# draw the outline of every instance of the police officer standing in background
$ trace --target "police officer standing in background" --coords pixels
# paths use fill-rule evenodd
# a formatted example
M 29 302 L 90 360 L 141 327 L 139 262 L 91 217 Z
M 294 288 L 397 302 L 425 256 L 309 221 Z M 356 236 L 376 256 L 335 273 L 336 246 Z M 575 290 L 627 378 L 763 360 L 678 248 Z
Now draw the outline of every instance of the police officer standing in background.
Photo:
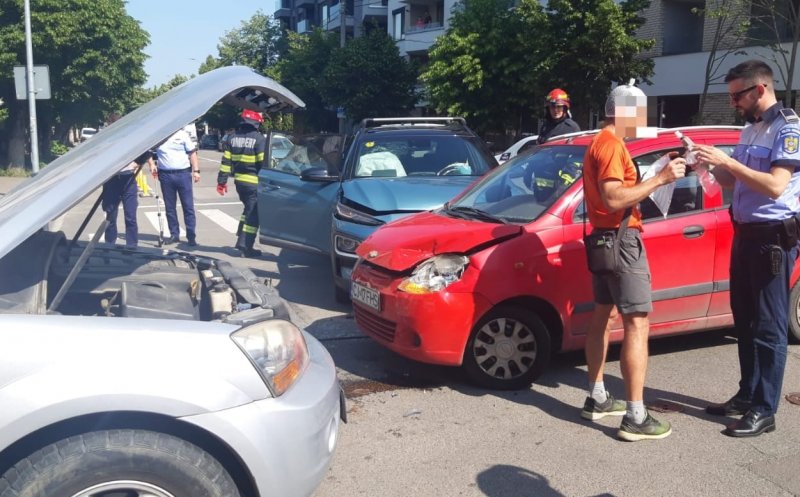
M 197 245 L 196 238 L 196 217 L 193 198 L 193 184 L 200 181 L 200 172 L 196 149 L 188 132 L 181 128 L 156 149 L 157 161 L 157 168 L 152 168 L 153 175 L 159 182 L 163 197 L 167 222 L 170 233 L 170 237 L 163 242 L 168 245 L 179 242 L 180 227 L 177 215 L 177 199 L 180 198 L 183 211 L 188 245 L 193 247 Z
M 223 145 L 223 154 L 217 182 L 217 192 L 221 195 L 226 194 L 228 177 L 232 174 L 237 193 L 244 206 L 237 231 L 237 237 L 236 247 L 244 257 L 261 257 L 261 251 L 253 248 L 259 225 L 257 202 L 257 196 L 258 174 L 265 160 L 266 146 L 266 139 L 258 128 L 263 121 L 262 115 L 255 111 L 245 109 L 242 113 L 242 122 L 234 132 Z
M 696 158 L 709 167 L 722 186 L 733 189 L 731 212 L 734 231 L 730 270 L 730 300 L 738 342 L 738 352 L 741 377 L 737 393 L 725 403 L 708 405 L 705 410 L 712 415 L 743 417 L 726 427 L 724 434 L 734 437 L 751 437 L 776 430 L 775 415 L 779 403 L 787 354 L 789 302 L 789 280 L 798 252 L 798 226 L 796 218 L 800 210 L 800 120 L 792 109 L 784 109 L 775 97 L 773 71 L 763 61 L 749 60 L 734 66 L 726 76 L 731 104 L 749 123 L 742 132 L 739 143 L 731 157 L 711 146 L 696 145 Z

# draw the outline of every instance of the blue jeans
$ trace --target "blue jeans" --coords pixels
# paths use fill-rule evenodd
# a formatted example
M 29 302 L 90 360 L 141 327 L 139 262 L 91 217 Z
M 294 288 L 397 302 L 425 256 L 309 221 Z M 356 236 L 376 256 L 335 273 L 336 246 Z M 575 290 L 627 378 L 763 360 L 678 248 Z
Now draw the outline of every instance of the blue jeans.
M 124 215 L 126 247 L 131 248 L 138 246 L 138 229 L 136 213 L 138 206 L 138 196 L 137 185 L 133 174 L 126 172 L 114 176 L 103 185 L 102 198 L 102 207 L 109 222 L 104 234 L 105 243 L 115 243 L 118 236 L 117 223 L 117 218 L 120 201 L 122 202 Z
M 171 237 L 177 240 L 180 234 L 180 228 L 177 213 L 177 198 L 179 197 L 182 206 L 187 237 L 187 240 L 192 241 L 196 239 L 196 218 L 193 199 L 193 191 L 191 170 L 187 169 L 175 172 L 169 172 L 162 169 L 157 170 L 165 207 L 165 213 L 168 227 Z
M 738 352 L 741 376 L 737 397 L 751 400 L 753 410 L 770 416 L 776 412 L 779 403 L 787 355 L 789 300 L 789 280 L 798 252 L 798 247 L 787 249 L 756 239 L 749 239 L 736 235 L 733 241 L 730 272 L 730 298 L 738 344 Z M 771 247 L 779 247 L 781 257 L 778 266 L 778 274 L 773 275 L 770 258 Z

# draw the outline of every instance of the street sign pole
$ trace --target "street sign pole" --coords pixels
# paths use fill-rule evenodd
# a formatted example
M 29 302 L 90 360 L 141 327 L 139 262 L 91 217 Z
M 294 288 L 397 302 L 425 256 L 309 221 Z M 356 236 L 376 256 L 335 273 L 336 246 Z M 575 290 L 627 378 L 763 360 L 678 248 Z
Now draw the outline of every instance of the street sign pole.
M 36 175 L 39 171 L 39 159 L 36 108 L 36 94 L 34 81 L 33 64 L 32 39 L 30 17 L 30 0 L 25 0 L 24 7 L 25 36 L 26 42 L 27 90 L 30 121 L 30 140 L 31 154 L 32 174 Z

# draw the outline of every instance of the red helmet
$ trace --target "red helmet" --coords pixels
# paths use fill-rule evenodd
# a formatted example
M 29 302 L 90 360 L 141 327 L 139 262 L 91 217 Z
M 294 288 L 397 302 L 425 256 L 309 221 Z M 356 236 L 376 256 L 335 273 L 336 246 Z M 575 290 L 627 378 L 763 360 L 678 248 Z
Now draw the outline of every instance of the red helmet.
M 549 93 L 546 98 L 546 102 L 549 104 L 558 104 L 565 105 L 568 110 L 571 104 L 568 94 L 562 89 L 556 88 Z
M 255 123 L 263 123 L 263 118 L 261 113 L 248 109 L 244 109 L 241 116 L 244 120 Z

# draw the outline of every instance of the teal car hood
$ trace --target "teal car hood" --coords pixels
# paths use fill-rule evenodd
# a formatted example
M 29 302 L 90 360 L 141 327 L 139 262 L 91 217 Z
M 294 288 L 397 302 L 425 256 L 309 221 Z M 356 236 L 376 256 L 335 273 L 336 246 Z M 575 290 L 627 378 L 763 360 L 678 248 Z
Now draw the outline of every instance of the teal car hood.
M 474 176 L 432 176 L 430 177 L 371 178 L 360 178 L 348 180 L 342 183 L 342 196 L 349 201 L 365 207 L 378 215 L 396 212 L 415 212 L 431 210 L 439 207 L 463 191 L 469 185 L 478 179 Z

